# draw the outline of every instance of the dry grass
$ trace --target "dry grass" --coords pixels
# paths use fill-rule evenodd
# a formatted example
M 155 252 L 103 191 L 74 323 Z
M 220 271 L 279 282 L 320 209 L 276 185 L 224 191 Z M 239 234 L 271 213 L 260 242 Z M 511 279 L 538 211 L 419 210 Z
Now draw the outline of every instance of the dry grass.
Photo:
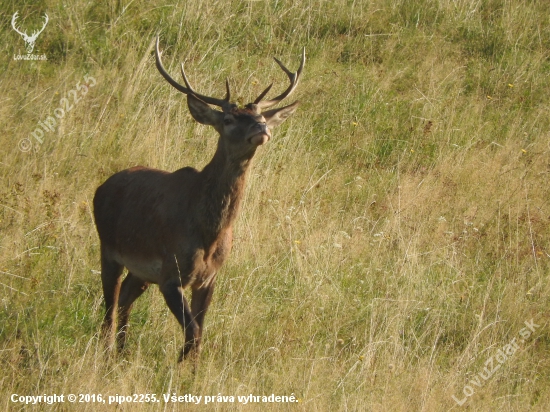
M 550 9 L 544 2 L 491 0 L 467 1 L 236 1 L 226 2 L 185 2 L 167 5 L 160 2 L 55 3 L 44 6 L 19 6 L 3 0 L 1 93 L 0 226 L 0 327 L 1 401 L 6 409 L 20 408 L 9 400 L 11 394 L 92 393 L 128 395 L 135 393 L 215 395 L 297 395 L 300 404 L 255 405 L 266 409 L 407 411 L 474 410 L 545 410 L 550 400 L 549 360 L 550 166 L 549 89 Z M 222 93 L 224 77 L 230 76 L 240 102 L 247 101 L 273 79 L 281 88 L 284 78 L 269 57 L 276 54 L 293 69 L 304 44 L 309 56 L 297 95 L 303 103 L 298 113 L 275 133 L 275 138 L 257 154 L 238 224 L 234 251 L 221 272 L 206 323 L 204 348 L 198 373 L 175 363 L 183 335 L 155 287 L 139 299 L 132 315 L 128 357 L 104 360 L 98 334 L 103 312 L 99 270 L 98 240 L 90 210 L 94 189 L 112 173 L 139 164 L 173 171 L 184 166 L 203 167 L 213 153 L 216 133 L 191 121 L 184 98 L 162 80 L 152 63 L 152 40 L 160 30 L 167 67 L 176 75 L 178 62 L 187 58 L 187 70 L 196 89 L 216 95 Z M 484 371 L 486 361 L 519 334 L 531 318 L 540 326 L 511 357 L 460 408 L 451 397 L 463 398 L 463 388 Z M 30 135 L 87 72 L 98 81 L 39 146 Z M 47 53 L 48 62 L 13 61 L 12 56 L 25 48 L 22 40 L 9 26 L 16 10 L 30 27 L 46 11 L 51 21 L 36 43 L 35 53 Z M 30 136 L 34 149 L 23 154 L 17 142 Z M 213 405 L 216 410 L 246 409 L 237 402 Z M 123 410 L 158 409 L 157 403 L 118 407 Z M 77 409 L 98 410 L 98 405 L 83 404 Z M 168 403 L 166 410 L 179 410 L 185 406 Z

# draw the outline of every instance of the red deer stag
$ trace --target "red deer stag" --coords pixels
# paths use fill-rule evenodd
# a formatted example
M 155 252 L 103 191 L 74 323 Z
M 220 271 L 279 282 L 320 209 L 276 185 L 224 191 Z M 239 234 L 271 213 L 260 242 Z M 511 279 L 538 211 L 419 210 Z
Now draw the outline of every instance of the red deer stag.
M 120 318 L 117 339 L 118 350 L 123 349 L 126 339 L 129 315 L 134 301 L 153 283 L 158 284 L 167 304 L 183 329 L 185 342 L 178 361 L 183 360 L 192 349 L 199 354 L 204 318 L 212 297 L 216 274 L 232 248 L 232 226 L 238 212 L 252 158 L 259 146 L 265 144 L 271 137 L 271 130 L 295 112 L 299 102 L 281 108 L 262 111 L 279 103 L 295 90 L 305 62 L 305 50 L 297 73 L 290 72 L 279 60 L 274 59 L 290 79 L 290 86 L 280 95 L 270 100 L 262 100 L 271 88 L 267 87 L 254 102 L 240 108 L 230 102 L 229 84 L 226 80 L 227 94 L 223 100 L 199 94 L 190 86 L 182 64 L 181 69 L 185 86 L 178 83 L 170 76 L 162 65 L 157 37 L 156 48 L 156 67 L 169 84 L 187 96 L 187 103 L 191 114 L 198 123 L 213 126 L 219 135 L 217 148 L 212 159 L 200 172 L 188 166 L 171 173 L 164 171 L 138 166 L 114 174 L 98 187 L 94 199 L 94 216 L 100 240 L 101 260 L 101 275 L 106 311 L 102 329 L 109 348 L 114 347 L 117 312 Z M 190 308 L 182 292 L 187 285 L 193 290 Z M 128 274 L 121 283 L 123 267 L 128 268 Z M 219 106 L 221 111 L 213 109 L 208 105 Z

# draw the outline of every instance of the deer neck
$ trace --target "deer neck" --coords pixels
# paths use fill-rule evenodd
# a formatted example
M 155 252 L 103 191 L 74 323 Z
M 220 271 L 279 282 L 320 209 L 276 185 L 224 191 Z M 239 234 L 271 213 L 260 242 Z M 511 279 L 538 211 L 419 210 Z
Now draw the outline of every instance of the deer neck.
M 248 172 L 253 157 L 236 160 L 229 158 L 226 154 L 222 145 L 219 145 L 212 161 L 202 170 L 203 180 L 202 194 L 198 212 L 202 215 L 200 220 L 205 241 L 210 242 L 214 241 L 222 231 L 230 228 L 237 215 L 244 192 Z

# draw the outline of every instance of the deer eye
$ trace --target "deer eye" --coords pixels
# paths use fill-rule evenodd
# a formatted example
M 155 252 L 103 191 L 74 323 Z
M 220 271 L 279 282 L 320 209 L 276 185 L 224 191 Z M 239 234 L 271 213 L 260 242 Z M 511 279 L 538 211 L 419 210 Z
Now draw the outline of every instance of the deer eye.
M 224 121 L 224 125 L 230 125 L 234 123 L 234 120 L 231 118 L 225 118 Z

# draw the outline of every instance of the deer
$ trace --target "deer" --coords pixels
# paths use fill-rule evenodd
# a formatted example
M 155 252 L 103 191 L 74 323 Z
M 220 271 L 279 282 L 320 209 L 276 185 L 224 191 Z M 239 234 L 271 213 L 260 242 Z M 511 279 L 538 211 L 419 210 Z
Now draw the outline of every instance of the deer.
M 271 140 L 273 128 L 279 125 L 296 111 L 299 101 L 280 108 L 273 108 L 295 90 L 305 63 L 305 47 L 302 53 L 300 67 L 293 74 L 274 56 L 276 62 L 288 77 L 290 84 L 283 93 L 269 100 L 264 100 L 273 82 L 252 102 L 240 107 L 230 101 L 230 86 L 227 78 L 225 98 L 221 99 L 200 94 L 191 87 L 182 62 L 181 72 L 185 86 L 176 82 L 163 67 L 157 36 L 155 52 L 156 67 L 167 82 L 187 97 L 187 106 L 195 122 L 213 127 L 218 135 L 217 147 L 211 161 L 200 171 L 188 166 L 172 172 L 137 166 L 115 173 L 97 188 L 93 201 L 94 217 L 100 241 L 101 277 L 105 307 L 102 331 L 108 349 L 115 349 L 120 352 L 125 349 L 129 317 L 134 302 L 152 284 L 157 284 L 166 304 L 177 320 L 184 334 L 184 343 L 177 362 L 182 362 L 190 353 L 199 354 L 205 315 L 212 299 L 217 274 L 232 249 L 232 228 L 239 211 L 252 161 L 257 149 Z M 192 288 L 190 306 L 183 293 L 186 287 Z M 123 267 L 129 272 L 122 282 Z
M 29 36 L 26 32 L 22 32 L 16 27 L 16 23 L 18 18 L 18 11 L 12 17 L 11 23 L 14 30 L 19 34 L 20 34 L 25 42 L 25 46 L 28 54 L 32 53 L 37 39 L 40 34 L 45 28 L 49 20 L 48 16 L 45 12 L 44 19 L 44 23 L 41 29 L 33 31 L 32 35 Z

